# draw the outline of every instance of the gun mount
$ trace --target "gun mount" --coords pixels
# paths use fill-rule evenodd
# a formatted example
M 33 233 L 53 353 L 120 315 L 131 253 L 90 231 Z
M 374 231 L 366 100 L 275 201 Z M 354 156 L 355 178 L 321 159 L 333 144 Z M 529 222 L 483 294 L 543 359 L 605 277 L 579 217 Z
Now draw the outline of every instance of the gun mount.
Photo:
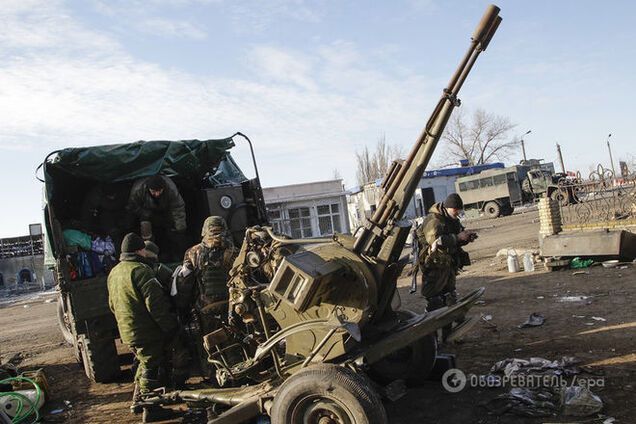
M 432 369 L 436 355 L 436 330 L 462 317 L 482 294 L 484 289 L 476 290 L 453 305 L 420 315 L 400 308 L 395 284 L 406 262 L 398 260 L 411 226 L 400 221 L 454 108 L 460 105 L 458 94 L 477 58 L 487 47 L 502 19 L 496 6 L 490 6 L 473 34 L 470 46 L 406 160 L 393 163 L 383 183 L 384 193 L 377 210 L 357 237 L 338 234 L 330 239 L 297 240 L 274 234 L 271 228 L 255 226 L 247 229 L 242 247 L 230 273 L 228 319 L 220 329 L 204 337 L 204 343 L 221 389 L 204 389 L 199 397 L 204 402 L 226 405 L 229 409 L 211 423 L 238 422 L 261 413 L 271 415 L 273 423 L 386 423 L 386 416 L 378 393 L 367 379 L 383 385 L 399 379 L 424 379 Z M 152 398 L 158 403 L 170 403 L 180 398 L 178 392 Z M 190 391 L 180 399 L 191 400 L 196 396 Z

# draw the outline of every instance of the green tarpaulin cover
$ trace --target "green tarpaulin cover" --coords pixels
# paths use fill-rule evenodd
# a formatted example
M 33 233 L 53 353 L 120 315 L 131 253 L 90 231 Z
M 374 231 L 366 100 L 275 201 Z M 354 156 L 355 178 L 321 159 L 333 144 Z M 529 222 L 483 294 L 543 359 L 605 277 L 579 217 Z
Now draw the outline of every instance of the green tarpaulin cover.
M 223 139 L 170 141 L 139 141 L 134 143 L 74 148 L 68 148 L 51 153 L 45 161 L 44 168 L 47 196 L 50 200 L 56 183 L 79 178 L 108 183 L 124 182 L 160 173 L 187 182 L 198 183 L 205 174 L 214 170 L 218 171 L 213 176 L 212 183 L 238 183 L 247 180 L 227 151 L 235 145 L 232 138 Z

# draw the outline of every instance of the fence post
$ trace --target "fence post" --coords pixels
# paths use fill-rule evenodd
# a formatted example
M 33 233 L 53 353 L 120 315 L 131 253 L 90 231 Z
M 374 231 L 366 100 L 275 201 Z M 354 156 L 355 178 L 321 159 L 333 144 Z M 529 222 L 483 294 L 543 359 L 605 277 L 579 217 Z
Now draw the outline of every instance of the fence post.
M 540 236 L 544 237 L 548 235 L 552 235 L 560 233 L 562 230 L 562 220 L 558 202 L 548 197 L 539 200 L 538 209 L 539 209 L 540 225 Z

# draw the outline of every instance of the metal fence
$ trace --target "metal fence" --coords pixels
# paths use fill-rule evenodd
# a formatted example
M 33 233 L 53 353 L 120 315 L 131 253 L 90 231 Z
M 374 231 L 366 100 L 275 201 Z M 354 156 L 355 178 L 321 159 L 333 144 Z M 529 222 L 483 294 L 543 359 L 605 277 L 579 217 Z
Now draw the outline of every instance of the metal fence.
M 636 225 L 636 175 L 633 174 L 627 177 L 615 177 L 612 171 L 599 165 L 595 171 L 591 172 L 588 178 L 584 179 L 579 175 L 574 179 L 564 179 L 559 182 L 559 193 L 561 218 L 564 229 L 610 228 Z

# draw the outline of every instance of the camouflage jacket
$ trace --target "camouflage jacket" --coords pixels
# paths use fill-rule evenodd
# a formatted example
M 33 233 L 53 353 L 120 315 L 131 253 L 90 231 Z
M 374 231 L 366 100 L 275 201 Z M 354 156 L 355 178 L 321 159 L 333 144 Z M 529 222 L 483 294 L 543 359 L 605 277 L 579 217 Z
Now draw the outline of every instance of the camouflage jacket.
M 202 280 L 205 264 L 203 263 L 205 258 L 205 252 L 208 248 L 204 243 L 200 243 L 185 251 L 183 266 L 192 272 L 188 278 L 182 280 L 178 288 L 181 299 L 178 300 L 179 305 L 186 303 L 191 305 L 194 300 L 193 297 L 196 296 L 199 306 L 205 306 L 210 299 L 206 299 L 203 294 L 205 289 L 203 286 L 205 284 Z M 218 264 L 210 264 L 207 266 L 214 266 L 219 268 L 225 276 L 225 283 L 227 283 L 228 275 L 236 255 L 236 250 L 229 240 L 221 249 L 223 250 Z
M 158 199 L 154 199 L 150 194 L 146 183 L 148 178 L 136 180 L 132 187 L 128 202 L 128 210 L 136 216 L 141 221 L 145 220 L 152 221 L 153 215 L 168 215 L 171 221 L 172 228 L 178 231 L 186 230 L 186 220 L 185 203 L 176 185 L 170 178 L 163 176 L 166 187 L 163 193 Z
M 426 268 L 452 267 L 458 269 L 460 263 L 458 256 L 462 250 L 459 242 L 456 236 L 464 229 L 459 220 L 449 216 L 441 203 L 436 203 L 429 210 L 427 215 L 422 223 L 416 230 L 417 239 L 419 250 L 419 264 L 423 271 Z M 437 246 L 433 253 L 430 248 L 437 240 Z
M 133 346 L 156 342 L 177 330 L 178 324 L 176 317 L 171 311 L 171 305 L 168 296 L 159 282 L 150 266 L 143 263 L 140 258 L 134 255 L 122 254 L 121 262 L 112 269 L 108 277 L 109 306 L 116 319 L 122 342 Z

